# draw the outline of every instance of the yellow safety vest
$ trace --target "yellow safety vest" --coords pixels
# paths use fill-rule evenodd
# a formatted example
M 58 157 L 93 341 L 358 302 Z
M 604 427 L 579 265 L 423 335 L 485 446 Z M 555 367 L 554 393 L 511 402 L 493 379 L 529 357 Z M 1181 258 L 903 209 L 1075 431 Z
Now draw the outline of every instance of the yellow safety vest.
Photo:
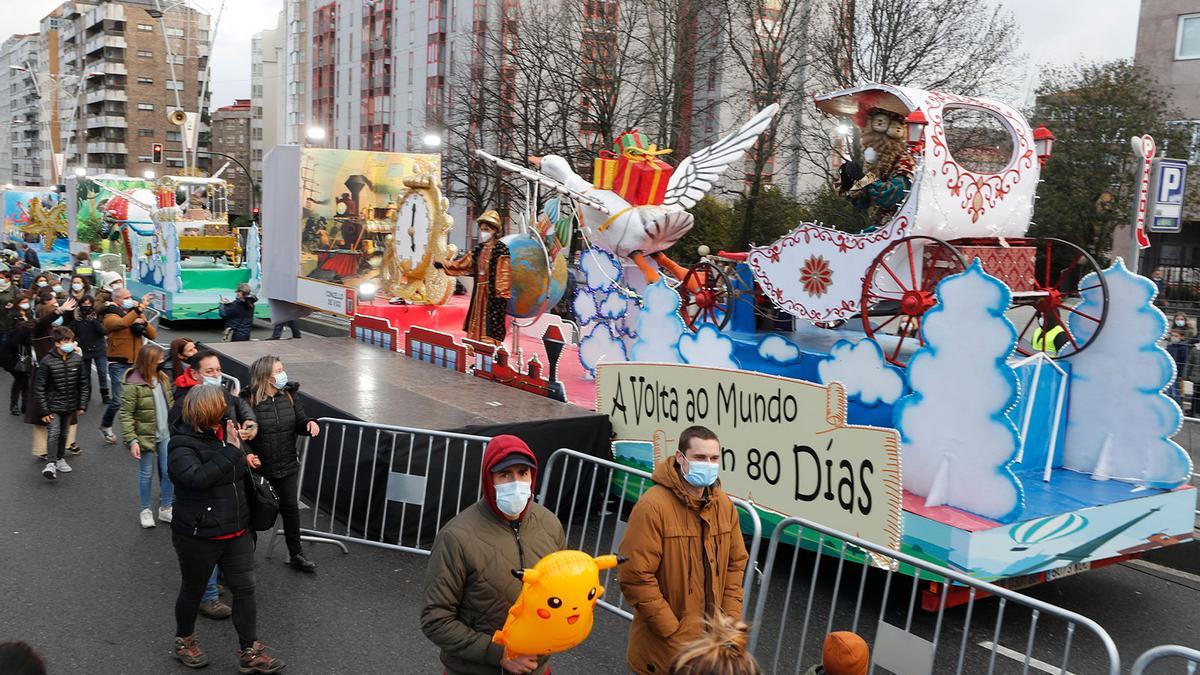
M 1035 328 L 1031 342 L 1032 346 L 1035 351 L 1044 352 L 1049 355 L 1056 355 L 1057 351 L 1055 345 L 1056 337 L 1065 332 L 1061 325 L 1056 325 L 1048 331 L 1043 331 L 1041 327 Z

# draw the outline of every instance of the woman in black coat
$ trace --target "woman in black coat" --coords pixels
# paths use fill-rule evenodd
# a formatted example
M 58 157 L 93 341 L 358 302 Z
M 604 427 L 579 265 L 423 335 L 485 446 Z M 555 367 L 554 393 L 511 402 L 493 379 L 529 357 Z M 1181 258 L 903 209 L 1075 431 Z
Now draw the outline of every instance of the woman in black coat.
M 18 298 L 17 306 L 11 310 L 12 329 L 0 352 L 0 363 L 13 377 L 10 393 L 10 413 L 20 416 L 24 411 L 26 403 L 26 390 L 29 383 L 29 376 L 33 368 L 33 361 L 31 355 L 33 326 L 32 299 L 28 293 Z
M 270 482 L 278 497 L 289 555 L 288 565 L 294 569 L 310 573 L 315 572 L 317 565 L 303 555 L 299 517 L 298 486 L 300 465 L 297 450 L 297 440 L 300 435 L 314 437 L 319 435 L 319 424 L 305 413 L 298 395 L 298 383 L 289 382 L 281 360 L 274 356 L 264 356 L 255 361 L 250 368 L 248 385 L 240 394 L 253 409 L 258 425 L 257 435 L 248 442 L 248 463 Z
M 227 404 L 223 388 L 216 385 L 199 385 L 190 392 L 183 405 L 182 419 L 173 429 L 168 451 L 168 471 L 175 488 L 174 512 L 172 521 L 173 541 L 180 567 L 182 584 L 174 606 L 177 626 L 174 654 L 185 666 L 196 668 L 206 665 L 208 660 L 196 641 L 195 624 L 198 610 L 213 567 L 219 564 L 233 596 L 233 621 L 240 643 L 239 668 L 242 673 L 274 673 L 283 668 L 282 662 L 266 654 L 264 645 L 257 640 L 254 565 L 254 540 L 245 478 L 247 463 L 236 428 L 231 420 L 226 419 Z

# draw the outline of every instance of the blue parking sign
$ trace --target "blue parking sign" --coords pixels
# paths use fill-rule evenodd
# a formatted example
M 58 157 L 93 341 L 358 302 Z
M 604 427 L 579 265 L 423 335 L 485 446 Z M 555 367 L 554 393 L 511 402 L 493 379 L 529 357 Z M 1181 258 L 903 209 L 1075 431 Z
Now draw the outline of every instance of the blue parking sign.
M 1156 233 L 1177 233 L 1181 231 L 1184 199 L 1186 188 L 1187 164 L 1185 160 L 1162 158 L 1154 161 L 1151 195 L 1154 197 L 1149 209 L 1148 230 Z

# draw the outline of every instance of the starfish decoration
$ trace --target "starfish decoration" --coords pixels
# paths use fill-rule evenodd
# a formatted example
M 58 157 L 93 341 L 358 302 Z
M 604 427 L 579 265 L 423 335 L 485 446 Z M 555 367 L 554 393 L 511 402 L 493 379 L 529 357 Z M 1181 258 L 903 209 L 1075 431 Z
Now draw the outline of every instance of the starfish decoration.
M 27 209 L 28 217 L 28 224 L 19 226 L 18 230 L 25 234 L 34 234 L 41 238 L 44 251 L 48 252 L 53 250 L 54 243 L 59 236 L 68 237 L 68 229 L 65 214 L 67 206 L 65 202 L 60 202 L 48 210 L 44 208 L 40 199 L 35 197 L 29 200 Z

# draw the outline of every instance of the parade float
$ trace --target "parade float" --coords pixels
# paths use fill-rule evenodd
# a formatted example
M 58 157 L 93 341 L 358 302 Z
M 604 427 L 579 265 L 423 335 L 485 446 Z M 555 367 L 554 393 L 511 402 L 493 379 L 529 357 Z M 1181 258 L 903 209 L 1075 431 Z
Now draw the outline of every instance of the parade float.
M 267 278 L 271 296 L 351 316 L 354 338 L 440 366 L 607 414 L 613 428 L 612 456 L 629 467 L 647 470 L 672 454 L 680 431 L 696 423 L 713 428 L 722 440 L 722 484 L 759 510 L 766 532 L 786 516 L 799 516 L 908 554 L 1015 588 L 1058 578 L 1192 539 L 1196 499 L 1189 456 L 1172 440 L 1183 415 L 1163 390 L 1173 379 L 1173 361 L 1157 344 L 1167 324 L 1153 304 L 1155 286 L 1116 261 L 1105 267 L 1071 242 L 1027 236 L 1039 177 L 1055 138 L 1046 128 L 1033 129 L 1018 111 L 1000 102 L 886 85 L 871 85 L 814 97 L 817 110 L 859 129 L 863 162 L 844 161 L 839 187 L 847 199 L 868 211 L 872 226 L 856 234 L 818 223 L 802 223 L 775 242 L 738 252 L 705 252 L 687 267 L 673 261 L 670 249 L 692 228 L 692 208 L 773 122 L 778 107 L 765 108 L 719 142 L 677 162 L 635 130 L 622 133 L 585 179 L 568 159 L 551 155 L 524 161 L 477 152 L 519 185 L 499 252 L 509 258 L 510 279 L 486 278 L 487 288 L 509 285 L 507 333 L 489 341 L 466 336 L 472 304 L 465 296 L 444 296 L 442 270 L 458 253 L 445 243 L 451 223 L 432 167 L 394 162 L 398 186 L 385 192 L 378 274 L 372 274 L 374 246 L 349 245 L 338 213 L 362 213 L 354 175 L 367 187 L 381 183 L 364 170 L 336 173 L 340 187 L 310 193 L 309 150 L 278 148 L 275 163 L 283 185 L 269 211 L 283 210 L 280 246 L 300 252 L 300 261 Z M 584 245 L 576 261 L 571 321 L 547 313 L 562 293 L 567 244 L 577 232 Z M 960 600 L 961 589 L 933 584 L 925 589 L 927 607 Z M 841 555 L 842 542 L 801 537 L 797 545 Z M 636 500 L 640 489 L 616 480 L 613 493 Z
M 25 187 L 7 187 L 0 190 L 3 212 L 3 236 L 5 241 L 16 243 L 28 243 L 37 252 L 42 269 L 57 272 L 68 271 L 72 269 L 68 233 L 67 207 L 58 193 L 49 188 Z
M 228 182 L 216 177 L 165 176 L 153 181 L 113 176 L 76 177 L 67 184 L 74 240 L 95 250 L 109 250 L 119 254 L 125 267 L 128 287 L 138 297 L 148 293 L 153 297 L 152 305 L 168 320 L 217 318 L 216 309 L 223 298 L 231 299 L 238 284 L 249 283 L 254 290 L 260 286 L 261 243 L 256 226 L 240 232 L 230 226 L 227 210 Z M 259 316 L 266 318 L 266 307 L 255 310 Z

